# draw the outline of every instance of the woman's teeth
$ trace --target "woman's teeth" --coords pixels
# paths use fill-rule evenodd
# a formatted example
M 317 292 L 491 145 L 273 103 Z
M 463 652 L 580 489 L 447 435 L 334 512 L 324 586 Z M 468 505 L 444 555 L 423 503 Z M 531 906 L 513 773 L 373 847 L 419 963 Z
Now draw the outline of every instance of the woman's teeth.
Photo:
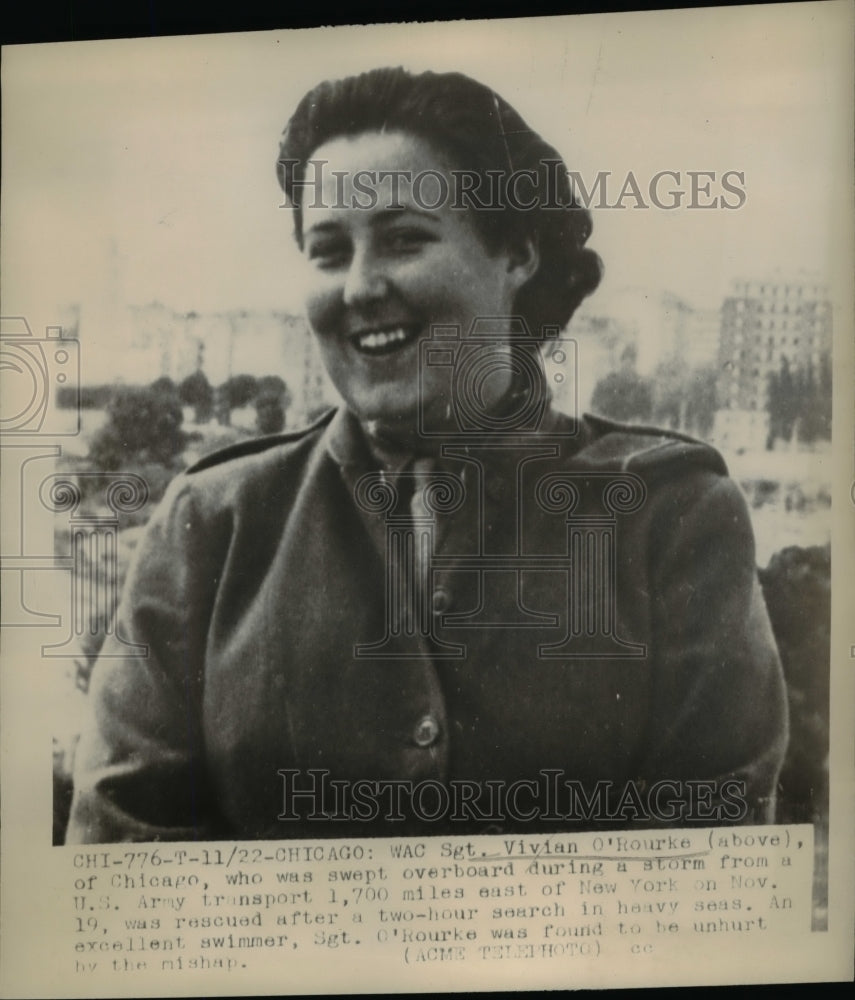
M 371 331 L 360 334 L 355 338 L 358 349 L 370 353 L 379 353 L 394 350 L 408 342 L 415 336 L 415 331 L 401 327 L 391 329 Z

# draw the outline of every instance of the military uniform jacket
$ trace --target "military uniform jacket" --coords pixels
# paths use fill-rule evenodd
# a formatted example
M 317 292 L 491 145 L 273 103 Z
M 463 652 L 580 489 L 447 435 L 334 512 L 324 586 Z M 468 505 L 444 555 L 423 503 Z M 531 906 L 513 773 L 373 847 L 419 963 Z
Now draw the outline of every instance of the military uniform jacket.
M 174 481 L 150 523 L 127 580 L 115 627 L 119 637 L 148 646 L 148 656 L 129 658 L 109 639 L 91 675 L 91 722 L 78 747 L 68 842 L 213 838 L 263 838 L 472 831 L 472 814 L 424 822 L 424 812 L 389 823 L 383 817 L 326 810 L 287 794 L 318 786 L 319 774 L 344 783 L 408 782 L 426 787 L 500 788 L 527 781 L 513 814 L 473 825 L 478 832 L 640 825 L 770 821 L 787 735 L 786 702 L 780 664 L 756 576 L 753 539 L 745 502 L 715 449 L 682 436 L 588 417 L 576 422 L 552 412 L 538 435 L 446 446 L 424 530 L 432 562 L 416 578 L 426 618 L 408 622 L 397 597 L 411 524 L 388 497 L 406 489 L 377 475 L 357 421 L 344 410 L 304 431 L 245 443 L 203 460 Z M 582 816 L 544 799 L 543 772 L 585 791 L 596 806 Z M 645 797 L 659 787 L 658 810 Z M 620 815 L 602 816 L 605 799 Z

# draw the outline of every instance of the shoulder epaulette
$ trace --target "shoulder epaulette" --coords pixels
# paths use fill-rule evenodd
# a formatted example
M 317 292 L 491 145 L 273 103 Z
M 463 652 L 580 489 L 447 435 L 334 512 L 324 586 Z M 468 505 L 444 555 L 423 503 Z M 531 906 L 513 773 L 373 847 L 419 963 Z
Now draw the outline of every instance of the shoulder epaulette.
M 283 444 L 299 441 L 314 431 L 328 424 L 336 411 L 332 408 L 305 427 L 280 433 L 247 439 L 222 448 L 202 457 L 185 470 L 185 474 L 195 473 L 234 459 L 258 454 Z
M 584 419 L 593 433 L 593 438 L 586 447 L 591 458 L 599 458 L 616 463 L 624 470 L 643 472 L 647 474 L 664 473 L 676 466 L 686 466 L 703 467 L 723 475 L 728 475 L 726 463 L 720 453 L 712 446 L 685 433 L 653 426 L 624 423 L 593 415 L 586 414 Z

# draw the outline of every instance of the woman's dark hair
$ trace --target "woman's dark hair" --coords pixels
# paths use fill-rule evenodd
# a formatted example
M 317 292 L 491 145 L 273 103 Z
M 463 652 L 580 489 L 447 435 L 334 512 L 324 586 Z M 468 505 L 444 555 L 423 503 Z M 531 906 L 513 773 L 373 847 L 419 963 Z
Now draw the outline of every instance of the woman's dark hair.
M 520 187 L 519 198 L 536 207 L 521 209 L 502 200 L 501 206 L 472 211 L 474 223 L 489 251 L 511 247 L 528 236 L 540 250 L 540 268 L 518 293 L 514 310 L 525 318 L 535 337 L 546 326 L 564 327 L 583 298 L 597 287 L 601 273 L 600 257 L 584 245 L 592 230 L 590 213 L 574 201 L 566 166 L 556 150 L 529 128 L 518 113 L 491 89 L 460 73 L 423 73 L 414 75 L 401 68 L 383 68 L 337 81 L 325 81 L 304 96 L 283 132 L 277 165 L 278 179 L 294 212 L 296 240 L 302 245 L 301 193 L 305 182 L 307 163 L 319 146 L 334 138 L 384 130 L 406 132 L 427 140 L 454 168 L 479 175 L 482 193 L 494 189 L 496 171 L 507 177 L 523 171 L 531 172 Z

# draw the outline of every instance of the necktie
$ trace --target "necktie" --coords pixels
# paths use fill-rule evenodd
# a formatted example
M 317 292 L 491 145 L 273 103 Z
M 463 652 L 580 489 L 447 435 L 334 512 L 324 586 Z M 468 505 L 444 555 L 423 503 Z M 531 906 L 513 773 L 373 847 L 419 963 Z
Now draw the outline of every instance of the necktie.
M 414 521 L 426 518 L 432 519 L 435 515 L 425 502 L 425 493 L 429 488 L 437 469 L 436 461 L 431 458 L 418 458 L 411 463 L 410 470 L 412 477 L 413 487 L 410 499 L 410 511 Z
M 413 461 L 411 471 L 413 487 L 409 505 L 413 532 L 412 567 L 412 592 L 416 627 L 424 634 L 429 631 L 431 591 L 431 557 L 435 549 L 438 525 L 436 515 L 426 502 L 426 493 L 430 490 L 436 471 L 436 462 L 430 458 L 418 458 Z

